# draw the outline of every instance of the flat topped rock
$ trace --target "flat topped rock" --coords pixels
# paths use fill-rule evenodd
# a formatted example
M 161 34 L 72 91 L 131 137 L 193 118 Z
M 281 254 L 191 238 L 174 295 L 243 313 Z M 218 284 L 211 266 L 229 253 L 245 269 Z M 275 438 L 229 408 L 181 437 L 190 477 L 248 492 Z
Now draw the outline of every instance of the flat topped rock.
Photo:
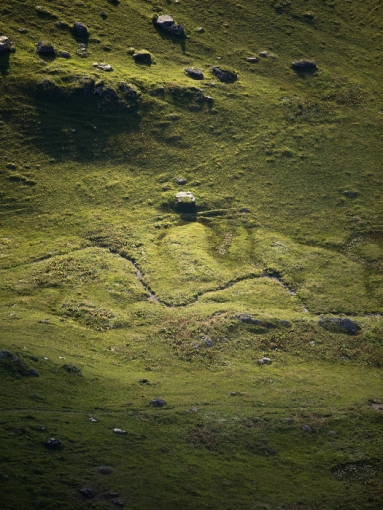
M 49 55 L 53 55 L 55 54 L 55 50 L 54 45 L 50 42 L 42 41 L 42 40 L 38 42 L 36 46 L 37 52 L 40 54 Z
M 168 29 L 175 23 L 174 19 L 169 15 L 161 15 L 156 19 L 155 20 L 155 24 L 161 28 Z
M 11 42 L 7 36 L 0 36 L 0 54 L 4 53 L 11 52 L 13 48 L 13 46 Z
M 301 59 L 293 62 L 292 61 L 291 66 L 294 70 L 308 71 L 312 71 L 317 70 L 317 66 L 315 62 L 310 60 L 305 59 Z
M 196 200 L 192 192 L 184 192 L 183 191 L 176 194 L 176 197 L 179 203 L 184 204 L 194 204 Z
M 202 80 L 204 77 L 203 73 L 200 69 L 192 68 L 185 68 L 185 71 L 188 76 L 194 79 Z

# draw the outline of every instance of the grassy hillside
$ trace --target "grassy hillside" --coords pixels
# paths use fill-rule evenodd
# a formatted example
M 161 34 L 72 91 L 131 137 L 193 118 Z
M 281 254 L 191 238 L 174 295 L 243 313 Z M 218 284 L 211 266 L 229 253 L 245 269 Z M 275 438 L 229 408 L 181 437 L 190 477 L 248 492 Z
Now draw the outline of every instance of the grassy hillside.
M 1 432 L 0 483 L 3 509 L 131 508 L 136 509 L 317 509 L 380 509 L 383 496 L 381 449 L 383 395 L 381 374 L 383 326 L 383 135 L 382 124 L 383 4 L 377 0 L 208 1 L 186 0 L 56 1 L 6 0 L 0 7 L 0 34 L 9 37 L 14 50 L 0 55 L 0 322 Z M 184 38 L 157 29 L 152 16 L 169 14 L 186 29 Z M 290 63 L 304 58 L 316 62 L 317 70 L 294 71 Z M 175 195 L 182 191 L 194 194 L 194 206 L 180 206 Z M 137 63 L 135 55 L 143 49 L 151 54 L 151 63 Z M 78 36 L 72 28 L 75 22 L 85 23 L 89 36 Z M 231 81 L 221 82 L 212 67 L 233 73 Z M 203 80 L 191 79 L 185 68 L 202 70 Z M 39 40 L 53 48 L 50 54 L 37 53 Z M 164 406 L 152 405 L 155 397 L 166 401 Z M 62 442 L 50 449 L 49 438 Z

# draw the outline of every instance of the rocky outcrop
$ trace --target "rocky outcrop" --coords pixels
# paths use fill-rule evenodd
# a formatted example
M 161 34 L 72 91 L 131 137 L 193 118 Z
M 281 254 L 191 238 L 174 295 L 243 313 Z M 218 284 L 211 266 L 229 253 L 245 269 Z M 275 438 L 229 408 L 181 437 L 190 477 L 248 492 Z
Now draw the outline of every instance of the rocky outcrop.
M 220 67 L 216 66 L 212 66 L 211 69 L 212 74 L 218 78 L 221 82 L 225 82 L 227 83 L 236 81 L 238 77 L 236 73 L 232 71 L 225 69 L 221 69 Z

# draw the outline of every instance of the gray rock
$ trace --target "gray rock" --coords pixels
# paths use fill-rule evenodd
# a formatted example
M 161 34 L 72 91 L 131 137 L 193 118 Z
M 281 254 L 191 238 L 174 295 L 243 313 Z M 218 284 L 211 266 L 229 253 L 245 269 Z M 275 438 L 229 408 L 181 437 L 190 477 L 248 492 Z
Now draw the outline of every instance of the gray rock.
M 185 34 L 183 26 L 176 24 L 173 18 L 169 15 L 163 15 L 159 16 L 154 16 L 153 19 L 154 25 L 160 29 L 169 33 L 176 36 L 181 37 L 185 36 Z
M 46 442 L 45 441 L 44 446 L 49 449 L 57 449 L 61 447 L 61 441 L 57 439 L 53 438 L 51 438 Z
M 309 433 L 313 433 L 314 432 L 312 428 L 309 426 L 305 424 L 305 425 L 302 426 L 302 430 L 305 432 Z
M 266 51 L 262 51 L 259 53 L 259 57 L 260 56 L 264 58 L 267 58 L 268 56 L 268 52 Z
M 84 37 L 84 38 L 89 36 L 89 32 L 87 27 L 84 23 L 80 22 L 75 22 L 73 26 L 73 31 L 76 36 L 80 37 Z
M 227 83 L 231 82 L 236 81 L 238 77 L 236 73 L 232 71 L 225 69 L 221 69 L 220 67 L 216 66 L 212 66 L 211 69 L 212 74 L 218 78 L 221 82 L 225 82 Z
M 331 430 L 327 433 L 330 435 L 337 435 L 337 432 L 333 430 Z
M 76 52 L 77 55 L 83 58 L 87 56 L 87 48 L 85 44 L 83 43 L 79 43 Z
M 37 43 L 36 48 L 37 52 L 41 55 L 55 55 L 55 50 L 54 46 L 52 42 L 48 42 L 41 40 Z
M 152 62 L 152 58 L 151 53 L 145 50 L 138 50 L 140 51 L 136 51 L 133 55 L 133 57 L 136 63 L 145 64 L 151 64 Z
M 258 58 L 254 56 L 250 56 L 246 58 L 246 61 L 250 63 L 254 63 L 258 62 Z
M 57 21 L 55 24 L 56 27 L 63 30 L 69 29 L 69 25 L 65 22 L 61 21 Z
M 12 51 L 14 48 L 11 42 L 8 37 L 4 36 L 0 36 L 0 54 L 8 53 Z
M 204 33 L 205 31 L 206 30 L 202 27 L 198 27 L 196 30 L 197 33 Z
M 87 488 L 83 488 L 79 490 L 79 493 L 84 497 L 88 499 L 90 499 L 94 497 L 95 495 L 93 491 L 91 489 Z
M 325 329 L 330 331 L 334 333 L 346 333 L 352 335 L 357 334 L 361 329 L 359 325 L 355 322 L 347 318 L 341 318 L 321 317 L 318 322 L 319 325 Z
M 230 396 L 236 396 L 237 394 L 237 392 L 230 392 Z
M 154 407 L 164 407 L 166 406 L 166 402 L 163 399 L 159 398 L 155 398 L 149 403 Z
M 188 76 L 194 79 L 200 80 L 204 79 L 204 77 L 203 73 L 200 69 L 192 68 L 185 68 L 185 71 Z
M 259 358 L 258 362 L 260 365 L 269 364 L 271 363 L 271 359 L 267 357 L 264 357 L 260 359 Z
M 69 52 L 65 51 L 61 51 L 59 52 L 58 53 L 58 54 L 60 57 L 68 59 L 71 58 L 71 54 Z
M 317 70 L 317 66 L 315 62 L 305 59 L 301 59 L 293 62 L 292 61 L 291 66 L 294 70 L 301 71 L 313 71 Z
M 240 209 L 239 212 L 242 213 L 249 213 L 250 211 L 248 208 L 244 207 Z
M 103 17 L 101 18 L 106 19 L 108 16 L 106 12 L 105 11 L 101 11 L 100 13 L 100 17 Z
M 176 184 L 181 185 L 183 185 L 187 183 L 186 179 L 180 177 L 175 179 Z
M 289 417 L 291 418 L 285 418 L 282 420 L 284 423 L 288 423 L 289 424 L 293 423 L 294 419 L 293 421 L 293 418 Z
M 192 192 L 180 192 L 175 195 L 175 196 L 179 204 L 187 204 L 192 205 L 190 204 L 195 204 L 196 200 Z
M 205 347 L 211 348 L 214 345 L 212 340 L 210 339 L 212 338 L 209 338 L 205 339 Z
M 113 433 L 114 433 L 118 435 L 125 435 L 128 433 L 124 430 L 119 428 L 115 428 L 113 429 Z

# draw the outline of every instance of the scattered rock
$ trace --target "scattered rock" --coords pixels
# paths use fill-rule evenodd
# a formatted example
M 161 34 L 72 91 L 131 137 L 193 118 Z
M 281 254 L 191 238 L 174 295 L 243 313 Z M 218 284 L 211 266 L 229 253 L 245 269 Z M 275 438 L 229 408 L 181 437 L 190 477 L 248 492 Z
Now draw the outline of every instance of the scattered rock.
M 65 51 L 59 51 L 58 54 L 60 57 L 68 59 L 71 58 L 71 54 L 69 52 Z
M 87 488 L 83 488 L 79 490 L 79 493 L 84 497 L 88 499 L 90 499 L 94 497 L 95 495 L 93 491 L 91 489 Z
M 203 72 L 199 69 L 193 68 L 185 68 L 185 71 L 188 76 L 194 79 L 201 80 L 205 79 L 204 78 Z
M 212 66 L 211 69 L 212 74 L 218 78 L 221 82 L 225 82 L 227 83 L 236 81 L 238 77 L 236 73 L 232 71 L 225 69 L 221 69 L 220 67 L 216 66 Z
M 0 36 L 0 55 L 6 53 L 8 53 L 14 50 L 14 48 L 11 42 L 8 37 L 4 36 Z
M 175 180 L 176 184 L 181 185 L 183 185 L 187 183 L 186 179 L 182 178 L 178 177 L 180 178 L 176 178 Z
M 211 338 L 206 338 L 205 340 L 204 338 L 205 346 L 205 347 L 210 348 L 214 346 L 213 342 Z
M 204 33 L 205 31 L 206 30 L 202 27 L 198 27 L 196 30 L 197 33 Z
M 345 190 L 344 192 L 343 190 L 343 195 L 347 197 L 348 198 L 357 198 L 360 194 L 358 191 L 354 190 Z
M 87 27 L 84 23 L 80 22 L 75 22 L 73 26 L 73 31 L 76 36 L 85 38 L 89 36 L 89 32 Z
M 100 466 L 98 469 L 99 473 L 107 475 L 107 474 L 111 474 L 113 470 L 112 469 L 111 467 L 107 466 Z
M 174 19 L 169 15 L 163 15 L 159 16 L 154 14 L 153 18 L 153 22 L 155 26 L 163 31 L 167 32 L 173 35 L 180 37 L 185 37 L 185 32 L 183 26 L 175 23 Z
M 125 435 L 128 433 L 124 430 L 119 428 L 114 428 L 113 431 L 113 433 L 120 435 Z
M 151 64 L 152 62 L 152 57 L 151 53 L 146 50 L 140 50 L 134 52 L 133 57 L 136 63 L 145 64 Z
M 315 62 L 305 59 L 301 59 L 293 62 L 292 61 L 291 66 L 294 70 L 301 71 L 313 71 L 317 70 L 317 66 Z
M 175 195 L 175 196 L 179 204 L 186 205 L 191 205 L 195 204 L 196 200 L 192 192 L 180 192 Z
M 76 52 L 77 55 L 83 58 L 87 56 L 87 48 L 85 44 L 83 43 L 79 43 Z
M 132 47 L 130 47 L 127 51 L 128 54 L 133 55 L 135 53 L 136 49 Z
M 236 396 L 237 394 L 237 392 L 230 392 L 230 396 Z
M 259 56 L 264 57 L 262 58 L 267 58 L 269 54 L 268 53 L 267 51 L 261 51 L 259 54 Z
M 163 399 L 159 398 L 155 398 L 150 402 L 150 406 L 151 405 L 155 407 L 164 407 L 166 406 L 166 402 Z
M 111 65 L 104 63 L 99 63 L 95 62 L 91 65 L 93 65 L 93 67 L 97 67 L 98 69 L 103 70 L 109 72 L 113 71 L 113 67 Z
M 36 48 L 37 52 L 41 55 L 55 55 L 55 50 L 54 46 L 52 42 L 48 42 L 41 40 L 37 43 Z
M 66 364 L 62 365 L 62 369 L 69 373 L 75 374 L 79 374 L 81 373 L 81 369 L 77 367 L 74 363 L 69 363 L 71 364 Z
M 250 63 L 254 63 L 258 62 L 258 58 L 254 56 L 250 56 L 246 58 L 246 61 Z
M 148 379 L 140 379 L 139 382 L 143 384 L 150 384 Z
M 352 335 L 356 334 L 361 330 L 360 326 L 355 322 L 347 318 L 341 318 L 321 317 L 318 322 L 319 325 L 325 329 L 330 331 L 334 333 L 346 333 Z
M 269 364 L 271 363 L 271 359 L 267 357 L 264 357 L 260 359 L 259 358 L 258 362 L 260 365 Z
M 305 432 L 309 433 L 313 433 L 314 432 L 312 428 L 309 426 L 305 424 L 305 425 L 302 426 L 302 430 Z
M 120 91 L 122 91 L 125 97 L 125 98 L 135 100 L 141 95 L 141 93 L 134 85 L 124 82 L 120 82 L 118 83 Z
M 303 16 L 305 20 L 312 21 L 314 19 L 314 15 L 312 13 L 308 12 L 303 15 Z
M 106 12 L 105 11 L 101 11 L 100 13 L 100 17 L 104 19 L 106 19 L 108 16 Z
M 51 438 L 46 442 L 45 441 L 44 446 L 49 449 L 59 449 L 61 446 L 61 441 L 57 439 L 53 438 Z

